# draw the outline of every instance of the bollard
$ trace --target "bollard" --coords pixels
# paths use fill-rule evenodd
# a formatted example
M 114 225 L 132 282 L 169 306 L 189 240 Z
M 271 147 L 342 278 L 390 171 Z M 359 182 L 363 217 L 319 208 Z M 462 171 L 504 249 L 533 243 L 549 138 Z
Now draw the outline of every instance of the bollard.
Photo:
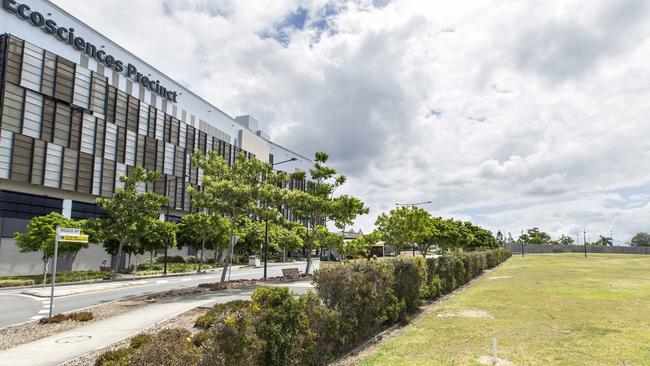
M 496 338 L 493 338 L 492 341 L 493 360 L 493 364 L 496 365 L 498 364 L 497 351 L 497 343 Z

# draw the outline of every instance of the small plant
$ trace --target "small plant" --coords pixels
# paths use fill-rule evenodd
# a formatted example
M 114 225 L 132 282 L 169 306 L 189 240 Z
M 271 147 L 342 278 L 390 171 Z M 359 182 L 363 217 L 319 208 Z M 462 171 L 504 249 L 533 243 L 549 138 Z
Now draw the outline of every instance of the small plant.
M 0 279 L 0 288 L 4 287 L 25 286 L 34 285 L 36 281 L 29 279 Z
M 237 300 L 226 303 L 214 305 L 207 313 L 197 318 L 194 325 L 199 328 L 208 329 L 212 327 L 218 317 L 222 314 L 229 312 L 233 312 L 241 310 L 247 309 L 251 306 L 251 301 L 245 300 Z
M 94 316 L 92 312 L 73 312 L 75 313 L 63 314 L 57 314 L 50 317 L 41 318 L 39 321 L 39 324 L 54 324 L 63 322 L 69 320 L 84 322 L 92 320 Z
M 142 333 L 132 337 L 130 341 L 130 348 L 134 349 L 138 349 L 147 344 L 153 341 L 155 337 L 156 336 L 150 333 Z
M 107 351 L 99 355 L 95 362 L 95 366 L 119 366 L 126 365 L 130 356 L 133 352 L 133 350 L 129 348 L 119 348 L 121 349 L 111 350 Z

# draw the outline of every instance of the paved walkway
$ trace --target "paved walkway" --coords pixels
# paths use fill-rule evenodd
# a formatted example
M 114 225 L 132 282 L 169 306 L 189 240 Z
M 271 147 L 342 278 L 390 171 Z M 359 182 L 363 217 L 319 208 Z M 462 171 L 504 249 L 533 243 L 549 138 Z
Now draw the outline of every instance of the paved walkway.
M 0 364 L 16 366 L 47 366 L 56 365 L 108 346 L 139 333 L 154 325 L 178 314 L 199 306 L 210 306 L 217 303 L 223 303 L 238 299 L 249 299 L 254 289 L 249 287 L 244 289 L 234 289 L 204 294 L 194 297 L 187 297 L 163 299 L 157 303 L 110 318 L 22 345 L 0 352 Z M 305 293 L 311 286 L 308 281 L 287 283 L 295 293 Z

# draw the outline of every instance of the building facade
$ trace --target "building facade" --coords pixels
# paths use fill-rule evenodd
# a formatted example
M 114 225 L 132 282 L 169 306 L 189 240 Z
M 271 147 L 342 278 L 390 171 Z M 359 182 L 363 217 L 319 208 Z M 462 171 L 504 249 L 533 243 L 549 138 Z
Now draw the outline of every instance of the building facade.
M 194 210 L 186 188 L 201 185 L 201 172 L 190 164 L 190 157 L 193 152 L 217 151 L 230 164 L 239 153 L 270 163 L 294 159 L 282 165 L 282 170 L 307 169 L 311 164 L 308 158 L 272 142 L 250 115 L 233 118 L 50 2 L 45 0 L 4 0 L 0 15 L 0 188 L 0 274 L 34 271 L 16 270 L 2 260 L 18 258 L 10 236 L 24 228 L 30 218 L 55 211 L 76 219 L 95 217 L 102 214 L 93 203 L 98 196 L 110 196 L 122 186 L 118 178 L 137 166 L 163 173 L 157 181 L 141 189 L 169 196 L 172 209 L 176 215 Z

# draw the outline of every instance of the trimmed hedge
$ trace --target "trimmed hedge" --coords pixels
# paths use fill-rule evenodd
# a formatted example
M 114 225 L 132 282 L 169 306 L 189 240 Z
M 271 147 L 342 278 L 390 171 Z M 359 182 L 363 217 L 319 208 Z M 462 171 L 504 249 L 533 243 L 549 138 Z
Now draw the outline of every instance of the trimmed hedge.
M 97 365 L 270 365 L 306 365 L 310 366 L 325 365 L 363 341 L 383 327 L 408 319 L 409 314 L 417 310 L 423 299 L 434 299 L 457 289 L 485 271 L 505 261 L 511 254 L 503 249 L 482 252 L 455 253 L 427 259 L 402 257 L 383 261 L 373 260 L 355 261 L 321 268 L 314 275 L 314 283 L 317 293 L 311 292 L 297 298 L 285 287 L 262 287 L 253 292 L 252 301 L 237 301 L 216 305 L 207 313 L 196 320 L 195 327 L 204 329 L 193 336 L 185 330 L 164 330 L 155 335 L 138 335 L 132 339 L 130 347 L 105 353 L 97 360 Z
M 27 286 L 34 285 L 36 282 L 32 279 L 0 279 L 0 288 L 5 287 L 23 286 Z

